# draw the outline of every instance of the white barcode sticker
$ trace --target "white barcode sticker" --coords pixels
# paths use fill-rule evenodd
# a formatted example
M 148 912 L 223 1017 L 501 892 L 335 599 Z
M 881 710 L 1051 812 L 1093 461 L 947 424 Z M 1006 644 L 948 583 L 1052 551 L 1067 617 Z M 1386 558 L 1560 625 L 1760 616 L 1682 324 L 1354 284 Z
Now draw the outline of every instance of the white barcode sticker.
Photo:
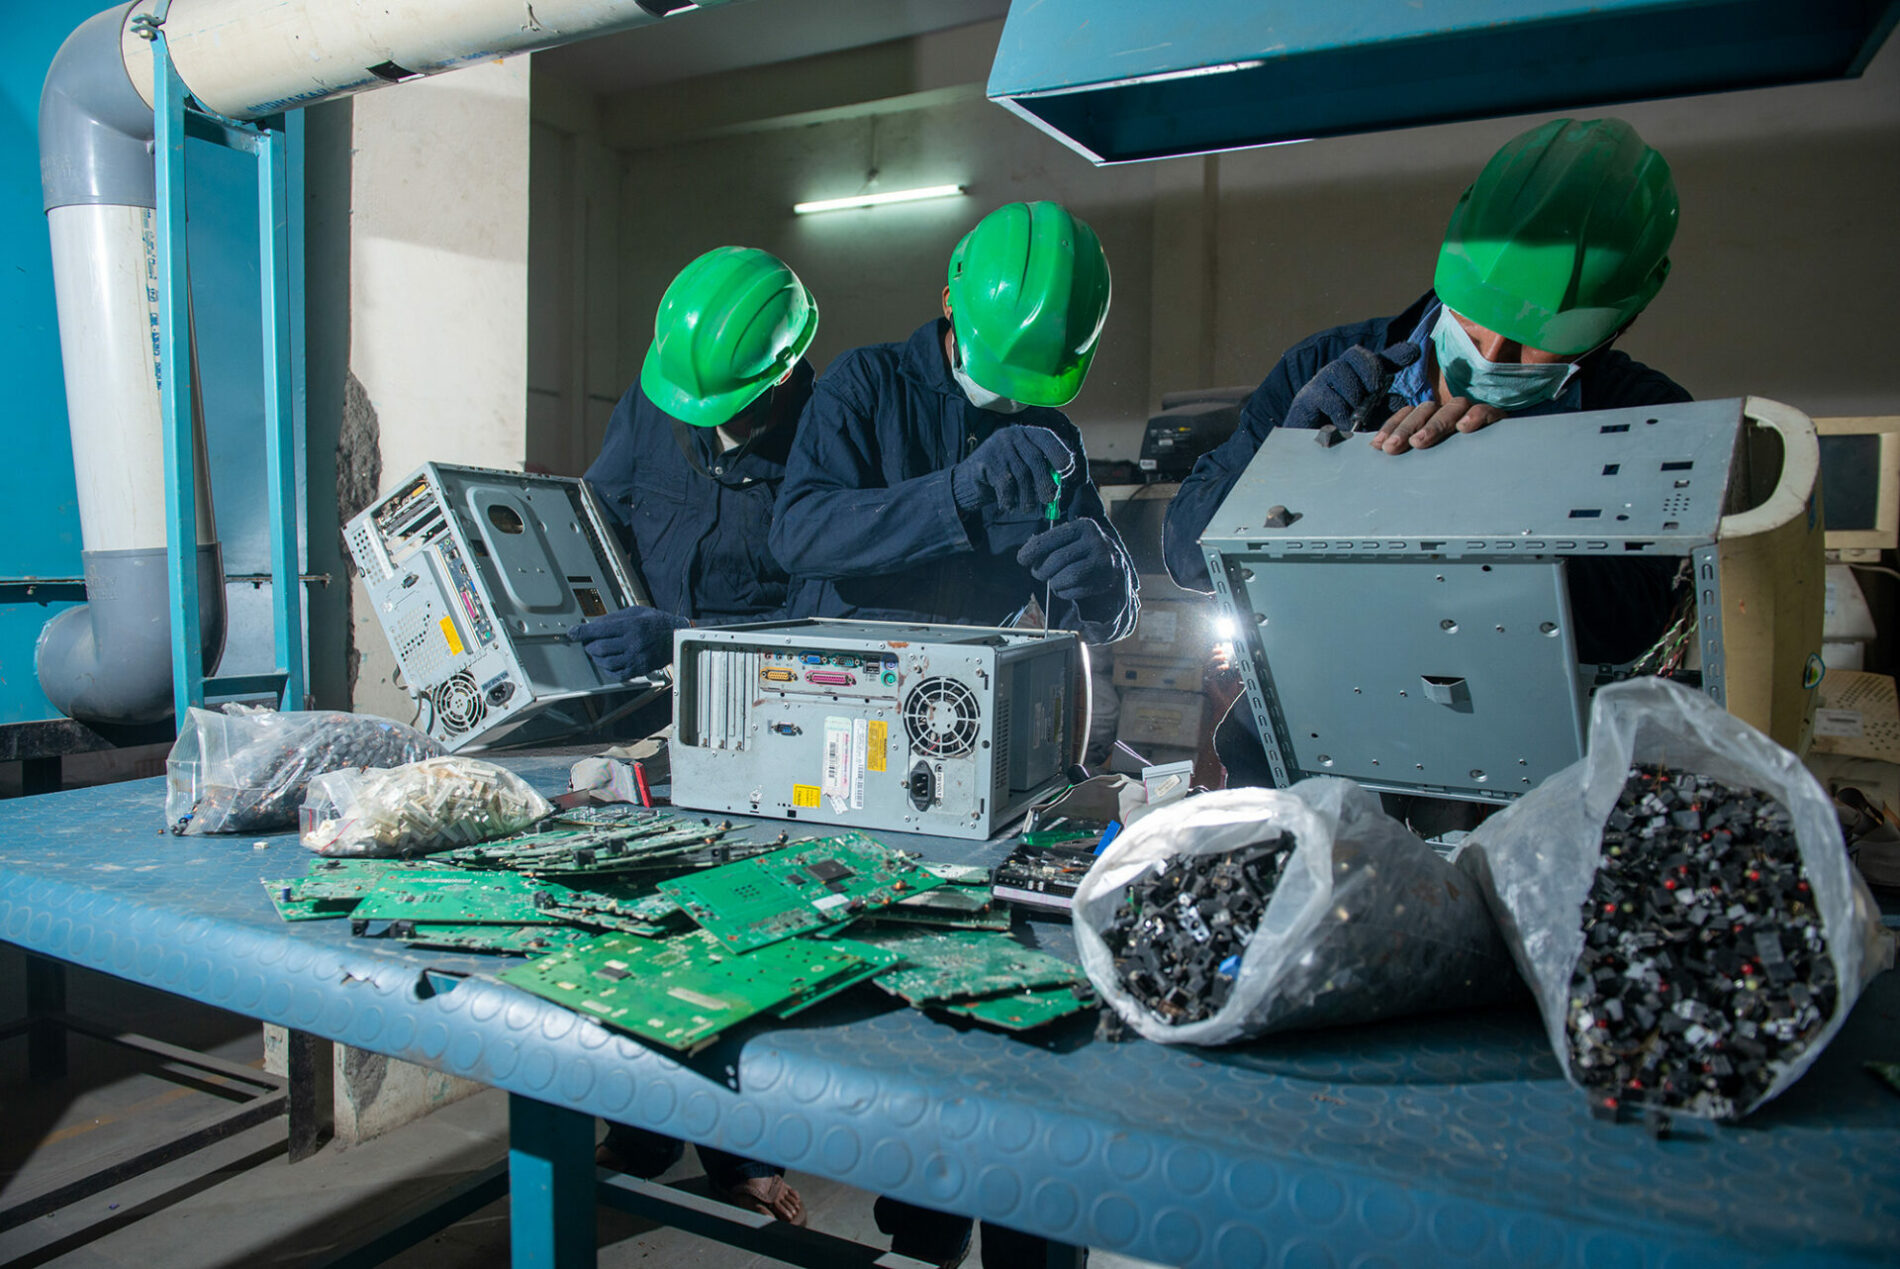
M 1864 736 L 1863 715 L 1857 710 L 1820 708 L 1816 710 L 1814 732 L 1815 737 L 1858 738 Z
M 848 903 L 847 895 L 833 893 L 812 901 L 812 906 L 819 911 L 823 912 Z
M 823 793 L 836 804 L 848 800 L 851 791 L 852 743 L 852 721 L 846 718 L 828 717 L 825 722 L 824 764 L 821 785 Z
M 854 719 L 852 751 L 854 759 L 850 765 L 850 804 L 853 810 L 861 810 L 864 803 L 864 788 L 866 776 L 866 760 L 869 748 L 868 741 L 868 724 L 865 718 Z

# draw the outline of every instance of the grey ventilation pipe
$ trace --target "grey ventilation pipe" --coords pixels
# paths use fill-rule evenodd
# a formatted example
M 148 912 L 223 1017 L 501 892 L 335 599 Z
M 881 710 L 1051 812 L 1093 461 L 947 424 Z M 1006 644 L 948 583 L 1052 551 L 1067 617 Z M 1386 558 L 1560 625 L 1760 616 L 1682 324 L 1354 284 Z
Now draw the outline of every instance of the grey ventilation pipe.
M 170 596 L 167 569 L 163 436 L 158 364 L 153 113 L 127 74 L 120 45 L 130 4 L 89 18 L 60 46 L 43 87 L 39 121 L 43 193 L 53 247 L 55 285 L 80 512 L 88 602 L 48 620 L 37 643 L 36 662 L 42 691 L 63 714 L 90 723 L 150 723 L 173 714 Z M 195 390 L 191 423 L 199 456 L 197 554 L 204 663 L 211 668 L 222 653 L 226 629 L 223 576 L 205 461 L 201 405 Z
M 82 22 L 58 51 L 41 95 L 41 175 L 53 247 L 55 287 L 76 471 L 89 603 L 52 618 L 42 632 L 36 656 L 42 690 L 62 713 L 89 722 L 151 722 L 171 715 L 170 622 L 158 361 L 151 46 L 129 30 L 131 16 L 153 11 L 151 0 L 136 0 Z M 462 0 L 437 6 L 369 4 L 361 0 L 171 0 L 164 27 L 173 64 L 192 95 L 209 110 L 234 119 L 255 119 L 395 82 L 653 22 L 718 0 Z M 200 453 L 197 544 L 205 662 L 215 664 L 224 641 L 223 578 L 204 460 L 201 408 L 194 399 L 194 439 Z

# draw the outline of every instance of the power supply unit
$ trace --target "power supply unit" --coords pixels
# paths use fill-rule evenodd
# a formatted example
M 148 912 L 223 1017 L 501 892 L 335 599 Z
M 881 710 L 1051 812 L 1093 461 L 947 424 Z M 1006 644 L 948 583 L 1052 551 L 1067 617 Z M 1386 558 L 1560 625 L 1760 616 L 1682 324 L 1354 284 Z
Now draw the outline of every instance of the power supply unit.
M 676 632 L 674 732 L 671 754 L 673 802 L 688 808 L 984 840 L 1062 781 L 1088 734 L 1087 652 L 1072 633 L 880 622 L 808 619 Z
M 418 701 L 426 732 L 454 751 L 575 735 L 629 711 L 662 690 L 665 680 L 610 681 L 566 635 L 575 624 L 647 600 L 590 488 L 580 479 L 428 463 L 348 523 L 345 537 L 411 697 Z

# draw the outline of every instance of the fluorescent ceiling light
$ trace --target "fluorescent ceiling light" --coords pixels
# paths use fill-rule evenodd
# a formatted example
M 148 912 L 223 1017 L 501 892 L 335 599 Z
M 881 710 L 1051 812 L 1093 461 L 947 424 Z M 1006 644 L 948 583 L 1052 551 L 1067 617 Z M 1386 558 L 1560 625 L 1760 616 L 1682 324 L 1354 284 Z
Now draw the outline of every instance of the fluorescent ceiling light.
M 861 208 L 962 195 L 965 191 L 962 185 L 948 184 L 876 193 L 869 193 L 846 197 L 798 203 L 794 205 L 793 212 L 800 215 L 854 208 Z

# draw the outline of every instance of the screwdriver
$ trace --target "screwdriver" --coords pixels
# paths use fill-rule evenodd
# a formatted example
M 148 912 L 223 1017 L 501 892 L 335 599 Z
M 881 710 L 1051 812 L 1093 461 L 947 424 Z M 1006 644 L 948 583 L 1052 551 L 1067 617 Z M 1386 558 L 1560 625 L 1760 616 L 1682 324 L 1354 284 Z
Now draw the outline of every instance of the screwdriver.
M 1044 517 L 1049 528 L 1053 528 L 1059 520 L 1059 506 L 1061 495 L 1062 477 L 1060 472 L 1052 471 L 1051 475 L 1056 490 L 1045 510 Z M 1044 625 L 1045 631 L 1053 628 L 1052 607 L 1053 572 L 1050 578 L 1045 584 L 1045 593 L 1043 607 Z

